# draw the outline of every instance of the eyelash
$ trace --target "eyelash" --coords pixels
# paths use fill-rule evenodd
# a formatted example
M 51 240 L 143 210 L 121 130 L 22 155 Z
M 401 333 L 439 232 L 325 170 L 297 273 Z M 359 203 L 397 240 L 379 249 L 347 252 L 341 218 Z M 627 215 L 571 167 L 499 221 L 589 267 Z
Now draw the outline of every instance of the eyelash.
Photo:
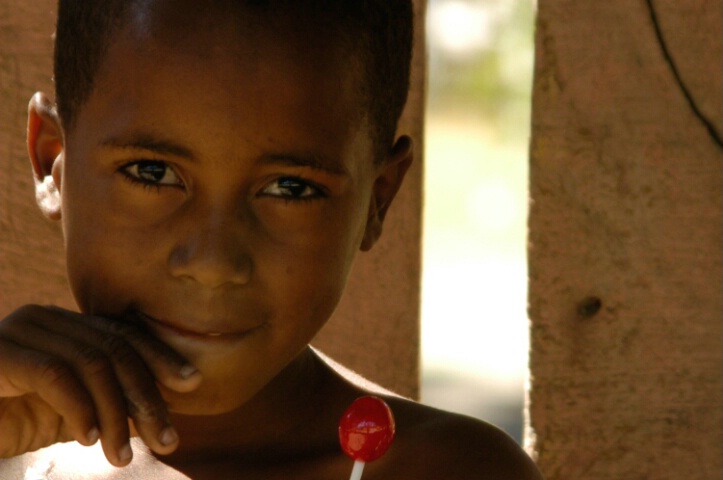
M 163 187 L 184 187 L 183 183 L 173 168 L 163 161 L 151 160 L 139 160 L 123 165 L 119 170 L 123 175 L 124 179 L 136 186 L 141 186 L 146 189 L 154 189 L 158 192 Z M 149 166 L 154 165 L 163 169 L 163 177 L 157 181 L 152 181 L 142 177 L 140 172 L 130 173 L 134 166 L 137 170 L 141 165 Z M 167 175 L 169 170 L 178 181 L 177 183 L 162 183 L 161 180 Z
M 183 187 L 185 186 L 173 168 L 163 161 L 151 160 L 140 160 L 125 164 L 119 170 L 125 180 L 135 186 L 140 186 L 148 190 L 153 189 L 156 193 L 160 193 L 162 187 Z M 311 202 L 318 199 L 328 197 L 325 189 L 315 183 L 298 176 L 281 176 L 265 186 L 259 195 L 270 197 L 284 201 L 285 203 L 296 202 Z M 164 178 L 169 170 L 170 170 L 180 183 L 161 183 L 161 181 L 152 181 L 141 177 L 139 172 L 131 173 L 131 169 L 140 167 L 145 164 L 147 166 L 153 164 L 164 169 Z M 264 192 L 274 185 L 281 182 L 292 182 L 296 186 L 280 186 L 279 189 L 284 189 L 301 188 L 303 193 L 307 189 L 311 189 L 312 193 L 304 196 L 284 195 L 269 194 Z
M 320 186 L 299 176 L 284 176 L 276 179 L 265 186 L 260 195 L 267 196 L 281 200 L 287 203 L 292 202 L 311 202 L 327 196 L 325 190 Z M 312 193 L 304 196 L 283 195 L 279 195 L 264 193 L 272 186 L 284 181 L 296 183 L 296 188 L 302 188 L 302 193 L 308 189 L 312 189 Z M 289 186 L 280 186 L 279 189 L 286 189 L 288 190 L 295 187 Z

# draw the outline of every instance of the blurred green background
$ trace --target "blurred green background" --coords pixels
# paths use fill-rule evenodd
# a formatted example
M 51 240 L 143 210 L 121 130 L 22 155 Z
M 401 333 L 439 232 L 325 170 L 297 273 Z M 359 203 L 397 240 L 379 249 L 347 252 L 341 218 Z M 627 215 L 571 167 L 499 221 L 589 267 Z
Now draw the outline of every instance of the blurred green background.
M 528 152 L 533 54 L 534 0 L 429 0 L 427 17 L 429 76 L 425 138 L 425 188 L 422 296 L 423 402 L 478 417 L 501 427 L 520 442 L 521 437 L 528 344 L 526 242 Z

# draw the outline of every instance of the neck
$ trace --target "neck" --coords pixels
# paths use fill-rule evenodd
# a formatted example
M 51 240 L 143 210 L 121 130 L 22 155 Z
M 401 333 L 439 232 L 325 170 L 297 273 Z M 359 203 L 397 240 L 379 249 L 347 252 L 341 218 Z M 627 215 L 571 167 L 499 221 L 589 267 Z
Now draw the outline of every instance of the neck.
M 304 451 L 336 448 L 336 426 L 342 411 L 337 406 L 339 379 L 330 367 L 320 359 L 311 348 L 307 348 L 271 382 L 248 402 L 235 410 L 221 415 L 201 416 L 173 415 L 172 421 L 182 441 L 178 451 L 163 459 L 165 463 L 181 465 L 190 462 L 200 462 L 231 458 L 238 459 L 246 458 L 261 461 L 265 458 L 293 457 Z

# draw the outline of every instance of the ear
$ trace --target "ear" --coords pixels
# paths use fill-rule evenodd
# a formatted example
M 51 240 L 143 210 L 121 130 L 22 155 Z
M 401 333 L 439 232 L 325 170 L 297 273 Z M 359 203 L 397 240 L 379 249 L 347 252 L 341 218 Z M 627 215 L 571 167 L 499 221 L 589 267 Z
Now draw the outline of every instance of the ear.
M 36 202 L 45 216 L 52 220 L 60 220 L 61 214 L 60 180 L 62 176 L 63 150 L 63 132 L 60 120 L 54 106 L 44 94 L 36 93 L 30 101 L 28 112 L 27 146 L 35 182 Z
M 383 222 L 389 208 L 401 185 L 407 171 L 412 163 L 413 156 L 412 139 L 407 136 L 403 136 L 398 139 L 390 152 L 389 156 L 378 168 L 372 194 L 365 232 L 360 249 L 364 251 L 369 251 L 381 235 Z

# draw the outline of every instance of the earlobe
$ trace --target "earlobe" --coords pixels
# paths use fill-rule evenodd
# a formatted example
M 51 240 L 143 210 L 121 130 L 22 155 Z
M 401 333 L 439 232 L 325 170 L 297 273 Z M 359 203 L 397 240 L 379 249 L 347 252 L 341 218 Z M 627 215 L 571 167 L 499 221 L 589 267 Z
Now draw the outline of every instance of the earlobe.
M 383 223 L 389 208 L 399 189 L 412 162 L 413 156 L 412 140 L 407 136 L 402 136 L 396 142 L 385 162 L 379 166 L 378 174 L 373 187 L 373 193 L 370 204 L 365 232 L 360 248 L 363 251 L 369 251 L 381 236 Z
M 32 98 L 29 105 L 28 114 L 27 146 L 35 183 L 36 201 L 43 214 L 51 220 L 58 220 L 61 216 L 60 182 L 62 175 L 63 149 L 63 133 L 60 121 L 54 106 L 44 94 L 36 93 Z

